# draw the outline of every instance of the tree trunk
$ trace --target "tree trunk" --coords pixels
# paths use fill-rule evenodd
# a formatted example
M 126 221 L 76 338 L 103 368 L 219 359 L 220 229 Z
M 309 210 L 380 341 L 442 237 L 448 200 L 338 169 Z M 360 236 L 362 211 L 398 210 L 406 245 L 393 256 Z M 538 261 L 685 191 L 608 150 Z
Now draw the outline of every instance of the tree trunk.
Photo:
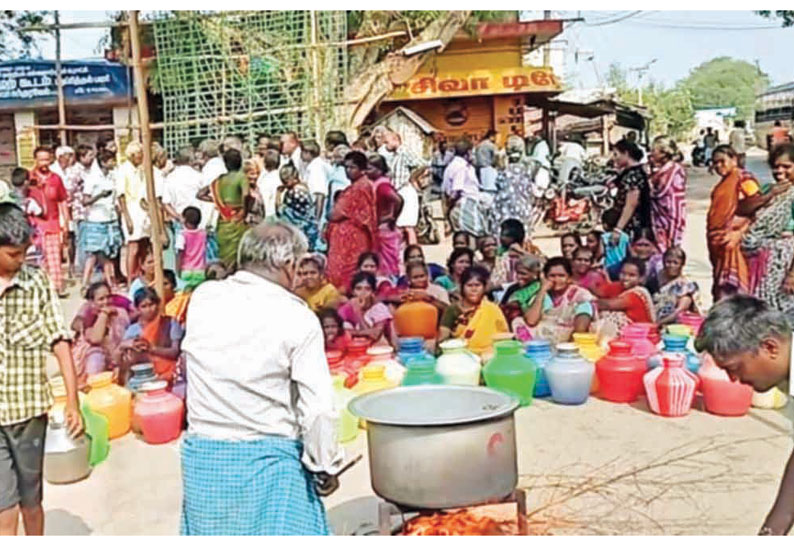
M 433 51 L 405 57 L 399 53 L 391 53 L 379 62 L 358 72 L 347 84 L 344 94 L 344 103 L 338 116 L 346 126 L 347 131 L 355 131 L 361 126 L 373 108 L 397 86 L 404 83 L 414 75 Z M 440 18 L 429 25 L 407 45 L 412 45 L 435 40 L 440 40 L 445 48 L 468 19 L 472 11 L 448 11 Z

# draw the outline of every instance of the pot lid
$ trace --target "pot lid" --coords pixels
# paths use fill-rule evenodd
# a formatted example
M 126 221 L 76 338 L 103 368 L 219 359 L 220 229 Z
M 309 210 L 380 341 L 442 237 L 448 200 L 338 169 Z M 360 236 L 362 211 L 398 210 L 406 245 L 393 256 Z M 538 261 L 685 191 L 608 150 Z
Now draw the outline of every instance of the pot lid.
M 440 348 L 445 351 L 452 350 L 462 349 L 466 347 L 466 343 L 464 339 L 456 338 L 452 338 L 454 339 L 449 339 L 440 343 Z
M 391 355 L 393 352 L 393 347 L 386 345 L 382 345 L 378 346 L 374 346 L 369 348 L 366 353 L 371 356 L 382 356 Z
M 167 388 L 168 383 L 163 380 L 157 380 L 153 381 L 142 383 L 139 389 L 140 392 L 147 392 L 163 390 Z
M 388 425 L 409 426 L 440 426 L 470 423 L 503 417 L 510 414 L 518 408 L 519 401 L 501 392 L 483 387 L 439 385 L 424 385 L 403 387 L 366 394 L 356 398 L 349 403 L 349 410 L 355 415 L 367 421 Z
M 133 373 L 139 373 L 147 371 L 153 371 L 154 369 L 152 363 L 139 363 L 131 366 L 130 369 Z

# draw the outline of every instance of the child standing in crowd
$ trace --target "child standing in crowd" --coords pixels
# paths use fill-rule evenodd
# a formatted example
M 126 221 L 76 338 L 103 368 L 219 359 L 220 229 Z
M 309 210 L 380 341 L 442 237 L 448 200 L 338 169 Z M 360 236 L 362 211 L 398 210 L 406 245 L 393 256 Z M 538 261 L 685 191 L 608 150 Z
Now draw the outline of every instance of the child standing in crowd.
M 607 269 L 619 269 L 621 263 L 627 258 L 630 241 L 629 235 L 622 231 L 619 231 L 619 239 L 617 243 L 613 243 L 613 234 L 616 230 L 620 216 L 620 212 L 615 209 L 609 209 L 603 212 L 602 217 L 604 232 L 602 235 L 602 240 L 604 247 L 604 264 Z M 610 280 L 618 280 L 617 272 L 614 274 L 610 273 Z
M 177 269 L 187 289 L 193 289 L 204 281 L 207 262 L 206 252 L 207 246 L 207 231 L 199 228 L 202 218 L 201 212 L 197 207 L 189 206 L 182 213 L 184 228 L 177 234 L 175 245 L 177 252 Z
M 45 273 L 24 263 L 32 232 L 24 213 L 16 204 L 0 202 L 0 312 L 3 316 L 3 323 L 0 327 L 0 341 L 3 345 L 2 364 L 5 374 L 14 377 L 0 379 L 0 495 L 0 537 L 17 535 L 18 517 L 21 512 L 26 534 L 42 536 L 44 532 L 44 513 L 41 505 L 43 488 L 42 475 L 47 414 L 53 402 L 46 375 L 47 357 L 53 353 L 57 361 L 66 387 L 66 404 L 64 408 L 64 423 L 71 436 L 76 437 L 82 432 L 83 424 L 79 409 L 75 371 L 70 348 L 70 337 L 52 282 Z

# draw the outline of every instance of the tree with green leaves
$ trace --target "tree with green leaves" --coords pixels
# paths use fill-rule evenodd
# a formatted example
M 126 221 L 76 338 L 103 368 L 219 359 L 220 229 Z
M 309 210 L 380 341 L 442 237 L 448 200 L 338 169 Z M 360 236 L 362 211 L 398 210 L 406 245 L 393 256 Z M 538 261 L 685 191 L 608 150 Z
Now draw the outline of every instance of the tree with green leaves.
M 769 77 L 757 66 L 748 62 L 728 57 L 718 57 L 702 64 L 693 69 L 687 77 L 679 83 L 691 94 L 694 107 L 698 109 L 730 107 L 736 107 L 738 119 L 750 119 L 753 114 L 756 95 L 766 89 L 769 85 Z
M 37 25 L 50 22 L 50 12 L 42 11 L 22 11 L 0 10 L 0 60 L 7 60 L 25 55 L 29 55 L 34 51 L 38 51 L 35 41 L 41 37 L 40 33 L 23 32 L 21 29 L 27 26 Z
M 783 27 L 787 27 L 794 26 L 794 11 L 786 10 L 778 10 L 774 11 L 766 10 L 756 11 L 756 13 L 766 18 L 771 19 L 780 19 Z

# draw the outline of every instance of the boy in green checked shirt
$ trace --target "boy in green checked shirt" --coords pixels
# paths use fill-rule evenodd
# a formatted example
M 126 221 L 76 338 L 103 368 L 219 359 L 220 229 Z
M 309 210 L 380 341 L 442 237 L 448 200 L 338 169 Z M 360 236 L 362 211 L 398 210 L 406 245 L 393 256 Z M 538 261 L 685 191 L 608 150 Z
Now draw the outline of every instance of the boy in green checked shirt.
M 53 402 L 45 370 L 48 353 L 53 352 L 57 358 L 67 391 L 67 402 L 64 410 L 65 424 L 73 437 L 82 433 L 83 423 L 79 411 L 75 372 L 70 349 L 70 335 L 65 325 L 57 295 L 47 275 L 41 270 L 24 264 L 26 252 L 29 246 L 32 231 L 23 211 L 13 203 L 0 203 L 0 536 L 16 535 L 19 517 L 21 511 L 26 535 L 43 535 L 44 516 L 42 506 L 42 472 L 47 413 Z

